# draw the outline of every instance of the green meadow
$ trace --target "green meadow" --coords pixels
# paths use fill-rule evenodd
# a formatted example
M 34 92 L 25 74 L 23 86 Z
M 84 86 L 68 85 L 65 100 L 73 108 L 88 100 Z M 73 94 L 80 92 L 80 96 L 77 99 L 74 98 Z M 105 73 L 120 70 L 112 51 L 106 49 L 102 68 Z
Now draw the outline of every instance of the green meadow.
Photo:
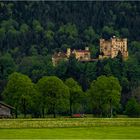
M 107 118 L 102 119 L 102 118 L 98 119 L 94 118 L 59 118 L 57 119 L 7 119 L 1 119 L 0 122 L 0 139 L 140 139 L 140 119 L 136 118 L 115 118 L 111 119 Z

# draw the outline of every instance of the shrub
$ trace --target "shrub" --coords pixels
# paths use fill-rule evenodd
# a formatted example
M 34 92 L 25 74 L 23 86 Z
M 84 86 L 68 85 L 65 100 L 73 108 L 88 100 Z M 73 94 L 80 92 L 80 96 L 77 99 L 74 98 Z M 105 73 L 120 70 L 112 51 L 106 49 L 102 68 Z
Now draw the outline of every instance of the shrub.
M 136 100 L 135 98 L 131 98 L 127 103 L 125 109 L 125 114 L 127 114 L 129 116 L 133 117 L 140 116 L 140 105 Z

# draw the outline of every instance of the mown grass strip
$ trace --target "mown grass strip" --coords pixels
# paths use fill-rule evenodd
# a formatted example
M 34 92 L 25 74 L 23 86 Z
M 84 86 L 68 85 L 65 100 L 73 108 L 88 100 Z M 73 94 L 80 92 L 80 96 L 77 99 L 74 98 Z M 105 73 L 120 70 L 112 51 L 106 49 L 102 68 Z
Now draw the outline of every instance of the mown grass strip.
M 124 127 L 120 126 L 118 127 L 97 127 L 73 128 L 54 128 L 36 129 L 1 129 L 0 132 L 0 139 L 21 139 L 140 139 L 140 127 L 132 127 L 134 126 L 128 127 Z
M 124 118 L 119 119 L 113 118 L 114 119 L 106 118 L 97 119 L 93 118 L 79 118 L 75 119 L 71 118 L 63 118 L 59 119 L 11 119 L 5 120 L 7 119 L 1 120 L 0 121 L 0 128 L 61 128 L 78 127 L 89 127 L 106 126 L 140 126 L 140 119 L 138 118 Z

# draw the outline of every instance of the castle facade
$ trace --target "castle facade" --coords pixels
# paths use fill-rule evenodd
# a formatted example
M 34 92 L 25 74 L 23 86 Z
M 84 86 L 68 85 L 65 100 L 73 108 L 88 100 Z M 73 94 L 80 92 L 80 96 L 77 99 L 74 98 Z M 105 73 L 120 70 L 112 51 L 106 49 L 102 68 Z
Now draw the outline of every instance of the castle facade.
M 91 59 L 91 55 L 88 47 L 85 47 L 85 50 L 74 50 L 76 49 L 72 50 L 69 48 L 67 48 L 67 52 L 65 53 L 61 52 L 55 53 L 52 57 L 52 61 L 54 66 L 58 64 L 61 60 L 68 60 L 71 55 L 75 55 L 75 58 L 79 61 L 90 61 Z
M 120 38 L 116 38 L 114 35 L 110 40 L 100 39 L 100 52 L 99 59 L 108 58 L 113 58 L 117 56 L 119 52 L 121 52 L 123 59 L 127 59 L 128 57 L 127 43 L 127 39 L 126 38 L 122 39 Z
M 78 61 L 85 62 L 91 62 L 100 60 L 106 58 L 115 58 L 120 52 L 124 60 L 128 58 L 127 40 L 127 38 L 116 38 L 114 35 L 112 38 L 108 40 L 102 39 L 100 39 L 100 54 L 97 59 L 91 59 L 91 55 L 90 51 L 88 47 L 85 47 L 85 50 L 72 50 L 69 48 L 67 48 L 67 52 L 66 53 L 62 52 L 55 53 L 52 57 L 52 62 L 54 66 L 58 64 L 61 60 L 67 61 L 71 55 L 75 55 L 75 57 Z
M 84 60 L 90 60 L 91 59 L 90 52 L 88 47 L 85 47 L 85 50 L 75 50 L 74 48 L 73 52 L 69 47 L 67 50 L 67 58 L 68 56 L 68 59 L 71 54 L 75 55 L 75 58 L 80 61 L 81 59 L 81 61 Z

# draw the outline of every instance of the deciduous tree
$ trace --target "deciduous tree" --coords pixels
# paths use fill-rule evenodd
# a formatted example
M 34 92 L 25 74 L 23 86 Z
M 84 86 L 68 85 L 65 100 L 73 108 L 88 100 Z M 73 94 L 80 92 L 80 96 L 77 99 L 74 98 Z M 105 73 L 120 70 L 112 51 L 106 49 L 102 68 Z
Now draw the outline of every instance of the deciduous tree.
M 49 76 L 51 77 L 44 77 L 39 80 L 37 84 L 39 91 L 42 97 L 41 96 L 41 100 L 43 115 L 44 117 L 44 113 L 45 109 L 50 112 L 53 113 L 55 119 L 57 113 L 61 112 L 65 111 L 63 112 L 67 111 L 67 108 L 69 104 L 69 90 L 67 86 L 63 83 L 63 81 L 58 78 L 54 76 Z
M 88 91 L 91 97 L 91 101 L 93 106 L 93 113 L 95 109 L 97 112 L 95 113 L 100 114 L 100 116 L 104 115 L 112 117 L 113 113 L 113 109 L 117 108 L 119 107 L 120 99 L 121 87 L 118 80 L 116 80 L 118 79 L 112 76 L 107 77 L 105 76 L 101 76 L 96 79 L 98 80 L 93 81 L 89 90 L 90 91 Z
M 69 102 L 70 100 L 70 113 L 71 117 L 73 113 L 73 108 L 74 104 L 79 103 L 81 99 L 83 91 L 82 90 L 82 89 L 78 84 L 73 78 L 68 78 L 65 82 L 65 84 L 69 87 L 70 95 Z
M 3 93 L 4 99 L 7 103 L 15 107 L 16 109 L 16 111 L 21 111 L 19 112 L 24 113 L 24 117 L 26 117 L 26 114 L 32 109 L 34 104 L 35 104 L 35 100 L 38 95 L 37 91 L 34 86 L 34 85 L 28 76 L 15 72 L 9 76 L 8 82 L 6 87 Z

